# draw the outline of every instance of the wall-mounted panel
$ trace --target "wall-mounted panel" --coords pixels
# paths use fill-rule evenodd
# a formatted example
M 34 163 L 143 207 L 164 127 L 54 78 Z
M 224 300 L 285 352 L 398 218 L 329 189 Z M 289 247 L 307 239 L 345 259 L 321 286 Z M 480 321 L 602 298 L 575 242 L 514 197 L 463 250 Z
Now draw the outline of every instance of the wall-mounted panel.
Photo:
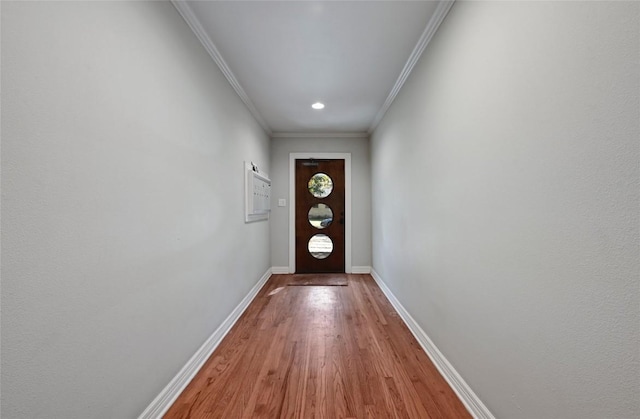
M 245 163 L 245 183 L 246 187 L 245 200 L 245 222 L 268 220 L 270 211 L 271 191 L 271 181 L 264 173 L 260 173 L 256 167 L 250 163 Z

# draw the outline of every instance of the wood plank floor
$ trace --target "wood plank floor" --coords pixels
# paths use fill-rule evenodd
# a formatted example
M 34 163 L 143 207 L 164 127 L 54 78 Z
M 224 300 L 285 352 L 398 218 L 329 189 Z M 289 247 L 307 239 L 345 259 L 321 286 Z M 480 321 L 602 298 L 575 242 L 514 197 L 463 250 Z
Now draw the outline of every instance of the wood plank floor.
M 165 418 L 413 418 L 470 418 L 469 414 L 416 341 L 386 298 L 369 275 L 348 275 L 348 286 L 285 286 L 290 275 L 273 275 L 230 332 L 166 414 Z

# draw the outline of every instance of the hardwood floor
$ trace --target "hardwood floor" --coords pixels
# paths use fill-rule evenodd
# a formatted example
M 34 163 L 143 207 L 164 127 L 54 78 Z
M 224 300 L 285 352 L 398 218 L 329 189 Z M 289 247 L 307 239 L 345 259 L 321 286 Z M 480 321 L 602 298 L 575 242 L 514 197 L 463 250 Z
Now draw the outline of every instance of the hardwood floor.
M 369 275 L 348 275 L 348 286 L 285 286 L 290 275 L 273 275 L 240 319 L 164 417 L 169 418 L 399 418 L 470 418 L 469 414 L 416 341 L 386 298 Z

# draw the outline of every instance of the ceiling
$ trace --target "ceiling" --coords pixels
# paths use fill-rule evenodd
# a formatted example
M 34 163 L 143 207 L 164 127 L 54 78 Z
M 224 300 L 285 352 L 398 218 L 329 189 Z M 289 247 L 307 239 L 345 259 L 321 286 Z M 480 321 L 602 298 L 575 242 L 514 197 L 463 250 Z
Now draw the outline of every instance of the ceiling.
M 417 60 L 452 5 L 450 1 L 191 1 L 173 0 L 174 5 L 183 16 L 249 109 L 267 132 L 272 135 L 368 133 L 372 131 L 384 114 Z M 321 110 L 313 110 L 310 105 L 318 100 L 327 106 Z

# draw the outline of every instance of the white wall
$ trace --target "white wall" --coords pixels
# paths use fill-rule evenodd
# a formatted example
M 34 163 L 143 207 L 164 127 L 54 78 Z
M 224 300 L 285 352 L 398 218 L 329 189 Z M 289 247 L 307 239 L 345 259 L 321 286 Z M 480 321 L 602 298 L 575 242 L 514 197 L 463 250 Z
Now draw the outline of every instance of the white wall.
M 640 3 L 624 2 L 457 2 L 372 138 L 373 263 L 376 271 L 490 410 L 499 418 L 640 418 L 639 211 L 639 179 Z
M 369 143 L 368 138 L 273 138 L 271 142 L 271 161 L 272 199 L 271 226 L 271 256 L 272 266 L 281 267 L 289 266 L 289 205 L 291 204 L 289 194 L 289 154 L 303 152 L 320 152 L 351 153 L 352 167 L 352 266 L 371 266 L 371 195 Z M 277 207 L 278 198 L 286 198 L 288 207 Z
M 170 2 L 10 2 L 2 1 L 2 418 L 132 418 L 140 414 L 269 268 L 269 223 L 243 223 L 243 160 L 252 160 L 268 172 L 269 141 Z

